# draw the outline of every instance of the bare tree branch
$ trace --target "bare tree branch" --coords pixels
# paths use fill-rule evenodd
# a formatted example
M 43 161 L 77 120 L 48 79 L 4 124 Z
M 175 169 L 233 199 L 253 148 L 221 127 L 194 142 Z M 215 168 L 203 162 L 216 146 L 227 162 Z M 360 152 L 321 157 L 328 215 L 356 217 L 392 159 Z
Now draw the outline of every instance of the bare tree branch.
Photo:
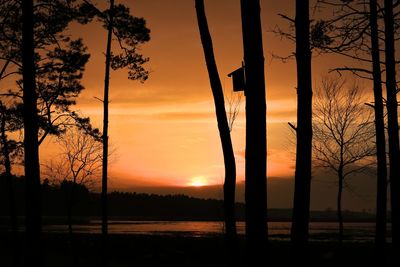
M 371 165 L 371 157 L 375 154 L 375 149 L 373 141 L 374 135 L 372 110 L 368 109 L 363 98 L 361 89 L 355 85 L 349 88 L 345 88 L 345 83 L 338 79 L 335 80 L 326 78 L 322 82 L 321 87 L 317 89 L 314 107 L 314 157 L 318 165 L 330 169 L 337 174 L 341 167 L 342 175 L 343 179 L 351 174 L 365 170 L 365 166 Z

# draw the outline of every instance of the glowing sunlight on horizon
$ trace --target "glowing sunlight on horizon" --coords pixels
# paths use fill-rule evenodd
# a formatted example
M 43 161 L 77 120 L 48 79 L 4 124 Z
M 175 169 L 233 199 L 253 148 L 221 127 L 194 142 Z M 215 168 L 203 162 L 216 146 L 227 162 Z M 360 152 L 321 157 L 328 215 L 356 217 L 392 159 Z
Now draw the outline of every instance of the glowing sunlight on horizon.
M 208 185 L 208 183 L 207 179 L 203 176 L 197 176 L 192 178 L 190 184 L 189 182 L 188 186 L 195 187 L 202 187 Z

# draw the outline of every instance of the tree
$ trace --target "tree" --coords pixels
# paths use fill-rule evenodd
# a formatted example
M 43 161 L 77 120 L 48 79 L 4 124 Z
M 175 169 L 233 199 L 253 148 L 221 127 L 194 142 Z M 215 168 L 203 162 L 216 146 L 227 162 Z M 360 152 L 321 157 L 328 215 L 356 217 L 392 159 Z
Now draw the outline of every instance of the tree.
M 385 254 L 387 213 L 387 171 L 386 148 L 384 116 L 384 111 L 382 93 L 382 83 L 380 59 L 379 36 L 378 25 L 377 2 L 376 0 L 371 0 L 369 3 L 370 21 L 371 41 L 371 52 L 372 66 L 373 84 L 374 98 L 375 130 L 376 134 L 375 138 L 376 146 L 377 170 L 377 198 L 376 219 L 375 242 L 379 259 L 385 260 Z
M 63 136 L 58 139 L 62 151 L 59 160 L 51 161 L 45 166 L 45 176 L 49 180 L 54 179 L 61 183 L 61 188 L 66 194 L 66 211 L 71 254 L 74 260 L 75 265 L 78 265 L 78 259 L 75 252 L 77 244 L 73 237 L 72 220 L 74 209 L 79 199 L 79 194 L 86 185 L 95 182 L 92 180 L 100 174 L 102 159 L 102 146 L 100 138 L 96 138 L 77 128 L 70 130 Z
M 229 124 L 225 107 L 224 95 L 214 55 L 212 40 L 209 30 L 204 8 L 204 0 L 196 0 L 195 2 L 198 25 L 207 67 L 214 100 L 215 109 L 222 148 L 223 152 L 225 172 L 224 189 L 224 214 L 226 237 L 226 242 L 228 249 L 228 256 L 229 266 L 239 266 L 237 244 L 236 220 L 235 211 L 235 198 L 236 176 L 236 165 L 232 142 L 230 134 L 231 127 L 237 112 L 232 105 L 233 111 L 231 117 L 231 124 Z
M 293 248 L 293 264 L 307 265 L 308 257 L 308 249 L 310 205 L 311 185 L 312 157 L 312 98 L 313 94 L 312 83 L 312 53 L 314 46 L 312 42 L 313 38 L 313 33 L 311 30 L 316 26 L 311 24 L 309 6 L 309 0 L 302 1 L 298 0 L 295 3 L 295 19 L 283 14 L 278 14 L 290 23 L 290 27 L 294 31 L 284 31 L 278 27 L 274 31 L 277 35 L 282 36 L 295 43 L 296 50 L 294 54 L 296 59 L 297 81 L 297 126 L 290 123 L 289 124 L 296 136 L 296 156 L 294 186 L 294 192 L 291 235 L 291 240 Z M 285 60 L 293 57 L 293 55 L 283 57 L 279 56 L 277 57 L 285 61 Z M 320 42 L 325 41 L 321 38 Z
M 89 119 L 82 117 L 76 112 L 70 109 L 74 105 L 78 96 L 84 88 L 81 83 L 85 67 L 90 55 L 86 53 L 87 49 L 80 39 L 73 40 L 63 32 L 71 21 L 81 19 L 85 15 L 81 15 L 74 1 L 58 0 L 46 1 L 42 0 L 34 4 L 34 41 L 35 45 L 36 87 L 39 131 L 39 146 L 48 135 L 62 135 L 68 127 L 77 125 L 95 135 L 99 132 L 91 127 Z M 15 26 L 16 21 L 20 21 L 21 15 L 18 10 L 21 1 L 3 1 L 0 10 L 0 18 L 3 29 L 0 34 L 0 60 L 3 64 L 0 79 L 13 79 L 16 83 L 16 87 L 2 92 L 2 98 L 10 98 L 17 105 L 22 105 L 22 98 L 23 90 L 20 79 L 21 73 L 21 59 L 19 55 L 21 51 L 21 29 Z
M 245 167 L 245 187 L 246 221 L 246 238 L 248 249 L 248 260 L 249 266 L 263 265 L 265 261 L 265 253 L 264 249 L 268 239 L 267 208 L 266 160 L 267 154 L 266 123 L 266 108 L 265 85 L 263 48 L 260 9 L 260 0 L 253 1 L 241 0 L 241 8 L 244 56 L 246 88 L 246 144 Z
M 68 126 L 79 124 L 83 129 L 92 130 L 88 118 L 80 118 L 76 112 L 71 111 L 69 107 L 75 103 L 75 98 L 83 88 L 80 84 L 84 67 L 89 57 L 85 52 L 85 48 L 79 40 L 72 40 L 62 33 L 71 21 L 78 18 L 79 14 L 75 6 L 76 1 L 62 0 L 20 1 L 15 0 L 11 1 L 1 1 L 0 14 L 2 29 L 0 33 L 0 60 L 3 64 L 0 79 L 13 79 L 17 87 L 1 93 L 2 97 L 12 97 L 13 105 L 22 107 L 22 115 L 24 123 L 24 147 L 26 186 L 26 199 L 27 207 L 26 226 L 28 246 L 27 261 L 41 266 L 40 245 L 41 219 L 40 196 L 40 173 L 38 147 L 49 133 L 58 135 L 63 133 Z M 93 134 L 98 133 L 94 129 Z
M 400 247 L 400 194 L 400 167 L 399 163 L 400 159 L 399 136 L 398 111 L 396 76 L 395 48 L 393 8 L 393 1 L 384 0 L 384 7 L 385 41 L 385 56 L 386 78 L 386 84 L 387 102 L 386 102 L 388 121 L 389 158 L 390 167 L 389 172 L 391 199 L 392 241 L 394 247 L 398 250 Z
M 228 95 L 225 91 L 224 93 L 225 97 L 224 97 L 226 105 L 226 108 L 225 106 L 228 122 L 230 132 L 232 132 L 235 122 L 240 111 L 242 101 L 243 93 L 244 92 L 238 91 L 240 92 L 230 91 Z
M 108 182 L 108 126 L 109 85 L 110 74 L 111 56 L 112 37 L 114 17 L 114 0 L 110 0 L 110 4 L 108 13 L 107 38 L 106 56 L 105 69 L 105 74 L 103 106 L 103 149 L 102 172 L 102 189 L 101 193 L 102 227 L 102 237 L 103 261 L 103 266 L 108 266 L 107 262 L 108 258 L 106 256 L 107 246 L 108 224 L 108 204 L 107 200 Z
M 89 54 L 85 53 L 87 49 L 83 44 L 81 39 L 67 41 L 68 39 L 57 45 L 65 45 L 65 47 L 55 47 L 54 50 L 47 53 L 47 57 L 41 60 L 42 64 L 40 69 L 37 74 L 38 100 L 38 106 L 40 122 L 40 135 L 39 144 L 41 144 L 49 134 L 59 136 L 66 132 L 69 127 L 77 126 L 97 136 L 98 131 L 91 128 L 89 119 L 81 117 L 78 113 L 69 108 L 76 104 L 76 99 L 84 88 L 81 82 L 85 66 L 89 59 Z
M 333 9 L 334 17 L 331 19 L 319 21 L 313 29 L 313 37 L 314 44 L 324 52 L 332 52 L 348 58 L 358 63 L 365 63 L 359 66 L 347 66 L 336 68 L 337 72 L 348 71 L 359 77 L 373 81 L 374 103 L 370 106 L 374 108 L 375 117 L 377 176 L 376 222 L 375 241 L 378 259 L 385 260 L 386 227 L 387 215 L 387 171 L 386 144 L 384 114 L 384 106 L 382 94 L 382 78 L 381 65 L 383 65 L 380 54 L 382 50 L 381 44 L 385 42 L 385 39 L 380 28 L 381 23 L 379 21 L 382 17 L 382 9 L 377 0 L 365 1 L 343 1 L 339 4 L 337 1 L 323 0 L 317 1 L 325 7 L 329 7 Z M 361 66 L 365 64 L 370 65 L 371 69 Z
M 310 198 L 311 182 L 312 136 L 312 90 L 311 67 L 310 30 L 309 5 L 309 0 L 304 1 L 296 0 L 296 19 L 295 17 L 296 46 L 297 86 L 297 127 L 295 128 L 296 136 L 296 157 L 295 180 L 292 221 L 291 238 L 294 248 L 294 262 L 301 262 L 307 266 L 307 248 L 309 221 Z
M 362 172 L 374 162 L 371 159 L 375 152 L 373 141 L 374 137 L 372 114 L 369 109 L 365 104 L 361 89 L 355 85 L 349 88 L 346 87 L 344 82 L 339 79 L 323 79 L 321 87 L 317 91 L 313 114 L 314 124 L 313 122 L 314 139 L 313 144 L 314 156 L 317 166 L 324 168 L 332 172 L 336 175 L 338 180 L 337 211 L 339 227 L 339 232 L 338 239 L 341 245 L 343 238 L 342 196 L 344 186 L 349 176 L 355 173 Z
M 97 139 L 81 130 L 77 129 L 70 129 L 63 137 L 58 139 L 62 151 L 60 155 L 60 159 L 56 161 L 50 161 L 50 163 L 44 166 L 45 168 L 45 176 L 49 179 L 55 179 L 60 182 L 65 181 L 69 181 L 71 185 L 68 192 L 67 200 L 67 219 L 69 232 L 72 237 L 72 220 L 73 208 L 75 204 L 75 197 L 74 195 L 75 187 L 79 185 L 87 185 L 94 182 L 93 179 L 100 174 L 102 159 L 102 147 L 101 140 Z
M 40 243 L 42 229 L 41 216 L 41 195 L 39 157 L 38 130 L 37 101 L 35 74 L 36 73 L 34 48 L 35 48 L 34 38 L 33 1 L 31 0 L 22 1 L 22 61 L 23 93 L 23 110 L 24 132 L 24 157 L 26 185 L 26 223 L 27 245 L 27 253 L 25 261 L 37 266 L 42 266 L 41 252 L 41 241 Z
M 101 201 L 102 203 L 102 238 L 103 242 L 102 265 L 107 266 L 106 248 L 108 229 L 108 212 L 107 205 L 108 175 L 108 126 L 109 92 L 110 69 L 117 70 L 117 69 L 128 68 L 128 78 L 134 80 L 139 80 L 143 82 L 148 78 L 148 73 L 142 65 L 148 61 L 148 58 L 145 58 L 137 52 L 137 46 L 150 40 L 149 30 L 146 26 L 146 21 L 142 18 L 138 18 L 131 15 L 129 9 L 122 4 L 115 5 L 114 0 L 110 0 L 108 9 L 102 12 L 89 1 L 84 1 L 85 3 L 81 8 L 81 12 L 90 14 L 104 24 L 102 25 L 107 31 L 107 37 L 105 70 L 103 108 L 103 131 L 102 135 L 103 141 L 102 183 Z M 112 54 L 112 37 L 115 36 L 118 42 L 120 53 L 116 54 Z
M 4 176 L 7 183 L 8 199 L 11 227 L 11 238 L 12 242 L 11 246 L 14 254 L 13 258 L 15 266 L 19 266 L 20 250 L 20 244 L 18 236 L 18 222 L 16 210 L 16 200 L 12 170 L 12 162 L 13 158 L 17 158 L 21 153 L 21 143 L 9 138 L 7 134 L 9 132 L 14 133 L 21 130 L 22 124 L 20 116 L 20 111 L 14 107 L 5 107 L 7 106 L 0 101 L 0 127 L 1 161 L 4 168 Z

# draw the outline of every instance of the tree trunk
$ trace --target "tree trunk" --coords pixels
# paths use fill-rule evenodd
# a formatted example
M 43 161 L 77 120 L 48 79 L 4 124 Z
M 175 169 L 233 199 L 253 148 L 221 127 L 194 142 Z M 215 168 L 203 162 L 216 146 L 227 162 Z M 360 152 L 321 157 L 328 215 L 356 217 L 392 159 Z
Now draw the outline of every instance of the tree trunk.
M 387 108 L 388 120 L 389 157 L 390 168 L 389 169 L 391 196 L 392 243 L 395 248 L 400 248 L 400 189 L 400 185 L 399 181 L 400 177 L 399 135 L 398 116 L 397 112 L 396 85 L 395 60 L 394 33 L 393 4 L 393 0 L 384 0 L 385 5 L 384 9 L 385 13 L 384 19 L 385 23 L 385 51 L 386 73 Z
M 340 247 L 341 247 L 343 239 L 343 224 L 342 207 L 341 203 L 342 199 L 343 183 L 343 167 L 339 167 L 338 177 L 339 181 L 338 187 L 337 204 L 337 212 L 339 228 L 339 232 L 338 239 Z
M 249 266 L 261 266 L 266 263 L 265 250 L 268 239 L 267 212 L 266 155 L 266 107 L 265 88 L 263 48 L 260 9 L 260 0 L 241 0 L 241 8 L 245 70 L 246 86 L 246 133 L 245 178 L 246 236 L 248 259 Z
M 113 16 L 114 0 L 110 0 L 110 7 L 109 5 L 110 14 L 108 24 L 107 44 L 106 51 L 105 74 L 103 109 L 103 148 L 102 176 L 101 206 L 102 210 L 102 266 L 108 266 L 107 247 L 108 225 L 108 202 L 107 198 L 108 182 L 108 120 L 109 90 L 110 71 L 111 59 L 112 33 L 113 25 Z
M 296 154 L 295 185 L 294 192 L 293 213 L 291 235 L 291 239 L 293 246 L 293 260 L 296 264 L 307 265 L 307 246 L 309 226 L 310 193 L 311 181 L 312 133 L 312 91 L 311 68 L 311 53 L 309 39 L 309 29 L 310 25 L 309 16 L 309 0 L 302 1 L 296 0 L 296 16 L 295 20 L 296 32 L 296 53 L 297 75 L 297 105 Z
M 6 128 L 5 130 L 6 123 L 5 114 L 3 114 L 3 118 L 0 125 L 1 135 L 2 150 L 4 159 L 5 175 L 6 181 L 7 179 L 8 193 L 9 207 L 11 227 L 11 238 L 12 242 L 11 246 L 14 254 L 13 257 L 13 266 L 19 266 L 19 257 L 20 253 L 18 233 L 18 222 L 16 212 L 16 205 L 15 194 L 11 169 L 11 165 L 10 154 L 8 146 L 8 139 L 6 133 Z
M 42 229 L 41 216 L 41 194 L 40 175 L 39 158 L 38 135 L 37 102 L 37 98 L 35 84 L 35 77 L 33 25 L 33 0 L 24 0 L 22 3 L 22 47 L 23 101 L 24 137 L 24 156 L 26 187 L 26 225 L 27 243 L 26 264 L 33 266 L 43 266 L 41 256 L 43 252 L 40 248 L 40 242 Z
M 197 0 L 195 1 L 198 24 L 210 82 L 213 95 L 218 126 L 223 153 L 225 170 L 224 191 L 224 214 L 226 237 L 226 241 L 228 252 L 228 262 L 229 266 L 239 266 L 237 246 L 236 217 L 235 219 L 235 197 L 236 175 L 236 170 L 235 159 L 225 107 L 223 91 L 214 55 L 212 40 L 209 30 L 204 8 L 204 0 Z
M 68 230 L 70 241 L 71 244 L 72 242 L 72 232 L 73 234 L 72 227 L 72 204 L 72 190 L 67 188 L 67 195 L 66 199 L 67 203 L 67 218 Z
M 79 265 L 78 255 L 77 250 L 78 252 L 78 247 L 77 240 L 74 239 L 73 232 L 73 222 L 72 224 L 73 211 L 75 203 L 75 197 L 76 181 L 76 177 L 73 177 L 73 182 L 70 189 L 67 186 L 67 213 L 69 242 L 70 248 L 71 257 L 73 262 L 73 266 L 78 267 Z
M 376 211 L 376 219 L 375 242 L 378 258 L 384 260 L 384 254 L 386 241 L 387 201 L 387 174 L 386 151 L 386 143 L 384 129 L 383 101 L 382 98 L 382 83 L 381 76 L 380 57 L 378 33 L 377 12 L 377 0 L 372 0 L 369 2 L 370 8 L 371 45 L 371 52 L 373 68 L 373 79 L 374 101 L 376 140 L 377 175 L 377 188 Z
M 70 189 L 67 186 L 67 215 L 68 231 L 70 239 L 71 244 L 73 240 L 72 218 L 73 214 L 74 203 L 75 199 L 76 177 L 75 176 L 73 179 L 73 182 Z
M 110 70 L 111 60 L 112 33 L 113 25 L 113 16 L 114 0 L 110 0 L 110 7 L 109 5 L 110 14 L 108 24 L 107 44 L 106 51 L 105 76 L 103 106 L 103 151 L 102 174 L 102 187 L 101 198 L 102 220 L 102 266 L 108 266 L 107 247 L 108 225 L 108 202 L 107 198 L 108 182 L 108 121 L 109 91 Z

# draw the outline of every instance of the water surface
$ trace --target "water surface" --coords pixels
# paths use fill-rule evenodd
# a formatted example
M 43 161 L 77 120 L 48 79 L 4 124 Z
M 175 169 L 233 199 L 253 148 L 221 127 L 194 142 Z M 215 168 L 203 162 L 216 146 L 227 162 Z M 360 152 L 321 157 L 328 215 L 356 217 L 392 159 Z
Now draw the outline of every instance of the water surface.
M 205 222 L 201 221 L 121 221 L 111 220 L 109 223 L 109 233 L 114 234 L 135 234 L 158 235 L 175 235 L 192 236 L 197 237 L 223 234 L 224 230 L 224 224 L 219 221 Z M 368 222 L 350 222 L 344 224 L 344 231 L 345 239 L 355 241 L 372 241 L 374 236 L 375 224 Z M 335 222 L 310 222 L 310 238 L 316 240 L 330 240 L 334 239 L 338 230 L 338 224 Z M 269 236 L 273 239 L 289 239 L 291 222 L 269 222 Z M 73 231 L 77 233 L 101 233 L 101 221 L 97 220 L 93 220 L 86 224 L 81 224 L 73 225 Z M 67 232 L 67 225 L 48 225 L 44 227 L 44 231 L 51 232 Z M 244 222 L 237 222 L 238 235 L 244 235 L 245 231 L 245 226 Z

